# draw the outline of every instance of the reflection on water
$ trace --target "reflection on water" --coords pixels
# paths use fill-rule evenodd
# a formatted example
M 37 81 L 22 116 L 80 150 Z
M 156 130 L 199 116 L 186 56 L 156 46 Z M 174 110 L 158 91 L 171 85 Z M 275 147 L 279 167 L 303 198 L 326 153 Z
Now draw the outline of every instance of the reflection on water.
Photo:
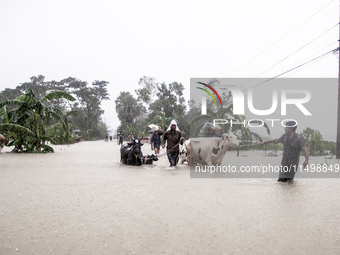
M 279 183 L 274 179 L 190 179 L 189 168 L 185 165 L 180 165 L 175 169 L 170 169 L 166 154 L 151 166 L 133 167 L 120 164 L 119 146 L 112 142 L 83 142 L 69 147 L 56 146 L 56 153 L 43 155 L 32 154 L 28 155 L 1 154 L 0 185 L 0 254 L 192 254 L 338 254 L 340 250 L 339 234 L 340 216 L 339 179 L 297 179 L 292 183 Z M 143 147 L 144 154 L 151 154 L 148 144 Z

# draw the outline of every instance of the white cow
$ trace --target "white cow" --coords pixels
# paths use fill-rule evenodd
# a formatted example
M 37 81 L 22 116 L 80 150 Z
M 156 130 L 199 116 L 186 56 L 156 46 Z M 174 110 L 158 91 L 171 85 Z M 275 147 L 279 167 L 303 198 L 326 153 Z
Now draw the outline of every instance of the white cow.
M 190 152 L 190 139 L 188 140 L 186 140 L 183 144 L 182 146 L 180 143 L 179 147 L 180 151 L 179 158 L 180 161 L 183 165 L 186 161 L 189 165 L 190 163 L 190 156 L 189 158 Z
M 241 144 L 240 143 L 237 138 L 231 131 L 222 135 L 222 137 L 213 137 L 191 138 L 190 140 L 188 148 L 187 146 L 188 156 L 189 160 L 191 164 L 212 165 L 216 165 L 220 166 L 225 155 L 229 147 L 235 147 Z

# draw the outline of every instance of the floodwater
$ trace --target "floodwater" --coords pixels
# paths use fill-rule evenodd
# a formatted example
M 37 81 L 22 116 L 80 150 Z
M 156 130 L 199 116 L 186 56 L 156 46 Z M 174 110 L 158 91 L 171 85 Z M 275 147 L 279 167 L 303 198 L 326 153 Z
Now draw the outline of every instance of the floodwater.
M 54 146 L 56 153 L 43 155 L 31 154 L 0 153 L 0 254 L 222 254 L 340 254 L 340 179 L 316 179 L 298 178 L 291 184 L 277 182 L 274 178 L 250 179 L 216 178 L 212 179 L 198 178 L 190 178 L 189 168 L 185 165 L 181 165 L 175 169 L 168 168 L 168 160 L 164 155 L 152 166 L 133 167 L 120 164 L 119 146 L 114 142 L 95 141 L 72 145 Z M 151 154 L 150 145 L 146 143 L 143 147 L 144 154 Z M 228 157 L 236 157 L 236 151 L 227 152 Z M 279 163 L 280 157 L 274 159 Z

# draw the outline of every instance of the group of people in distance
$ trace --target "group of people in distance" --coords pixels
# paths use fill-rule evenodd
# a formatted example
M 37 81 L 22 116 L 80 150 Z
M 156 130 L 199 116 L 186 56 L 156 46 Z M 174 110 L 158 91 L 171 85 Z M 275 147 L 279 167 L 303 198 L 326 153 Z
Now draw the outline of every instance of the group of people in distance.
M 112 136 L 107 134 L 105 137 L 105 141 L 107 142 L 108 141 L 112 141 L 113 137 Z
M 118 145 L 122 145 L 124 141 L 124 135 L 121 133 L 119 133 L 117 137 L 118 141 Z M 130 134 L 128 136 L 128 140 L 131 144 L 132 141 L 137 139 L 137 137 L 135 137 L 132 133 L 131 131 Z

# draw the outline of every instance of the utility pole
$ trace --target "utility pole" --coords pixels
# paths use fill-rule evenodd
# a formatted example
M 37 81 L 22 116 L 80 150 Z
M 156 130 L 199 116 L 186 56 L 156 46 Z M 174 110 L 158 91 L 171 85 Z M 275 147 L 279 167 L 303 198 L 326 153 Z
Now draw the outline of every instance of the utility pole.
M 340 113 L 340 19 L 339 22 L 339 38 L 338 43 L 339 41 L 338 55 L 339 59 L 338 60 L 338 81 L 338 100 L 337 117 L 337 136 L 336 153 L 336 158 L 339 159 L 340 159 L 340 115 L 339 117 Z M 340 4 L 339 6 L 339 20 L 340 18 Z

